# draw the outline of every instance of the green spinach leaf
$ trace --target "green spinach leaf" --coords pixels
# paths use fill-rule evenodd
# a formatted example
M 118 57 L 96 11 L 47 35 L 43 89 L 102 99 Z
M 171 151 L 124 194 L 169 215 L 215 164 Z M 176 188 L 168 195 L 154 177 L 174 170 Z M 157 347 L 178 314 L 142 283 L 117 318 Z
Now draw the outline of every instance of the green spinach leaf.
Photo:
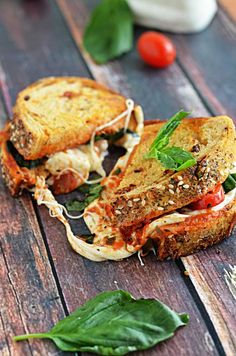
M 129 129 L 128 128 L 125 132 L 124 128 L 123 128 L 118 131 L 114 133 L 108 134 L 109 133 L 105 133 L 98 135 L 95 136 L 95 142 L 101 140 L 101 139 L 105 139 L 109 141 L 111 143 L 113 143 L 117 141 L 124 136 L 125 133 L 128 133 L 132 135 L 132 136 L 136 136 L 137 134 L 137 133 Z
M 154 299 L 135 299 L 126 291 L 119 290 L 101 293 L 86 303 L 69 316 L 57 323 L 50 331 L 46 333 L 23 335 L 14 337 L 14 341 L 36 338 L 47 338 L 53 340 L 58 347 L 64 351 L 72 351 L 91 352 L 103 355 L 123 355 L 133 351 L 147 349 L 173 336 L 178 327 L 187 325 L 189 318 L 188 314 L 178 314 L 159 301 Z
M 225 193 L 227 193 L 235 188 L 236 188 L 236 174 L 230 174 L 227 178 L 223 184 L 223 186 Z
M 77 200 L 72 200 L 66 203 L 66 207 L 69 212 L 73 211 L 77 211 L 81 212 L 82 211 L 92 202 L 99 197 L 103 188 L 99 183 L 98 184 L 88 185 L 90 184 L 85 184 L 81 185 L 78 189 L 81 193 L 85 194 L 85 198 L 81 201 Z
M 14 146 L 11 141 L 7 141 L 7 148 L 9 152 L 14 158 L 17 163 L 20 167 L 25 167 L 29 169 L 35 168 L 36 167 L 42 164 L 44 160 L 42 157 L 42 159 L 30 160 L 25 160 L 23 156 L 18 152 Z
M 133 38 L 133 15 L 126 0 L 102 0 L 95 9 L 85 30 L 83 38 L 83 43 L 85 48 L 92 57 L 97 63 L 104 63 L 128 51 L 132 48 Z

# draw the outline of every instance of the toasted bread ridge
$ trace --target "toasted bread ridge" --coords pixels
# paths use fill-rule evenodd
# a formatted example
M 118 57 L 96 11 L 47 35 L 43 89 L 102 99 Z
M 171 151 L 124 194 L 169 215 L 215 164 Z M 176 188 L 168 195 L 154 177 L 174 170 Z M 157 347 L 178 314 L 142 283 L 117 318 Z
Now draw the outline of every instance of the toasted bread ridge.
M 229 173 L 232 163 L 236 161 L 236 144 L 235 130 L 233 122 L 228 116 L 220 116 L 218 117 L 185 119 L 175 131 L 170 141 L 170 146 L 178 146 L 192 153 L 197 158 L 197 165 L 189 168 L 180 172 L 176 172 L 165 169 L 159 161 L 155 159 L 146 159 L 144 156 L 147 152 L 156 135 L 164 123 L 159 123 L 146 126 L 141 139 L 141 143 L 137 146 L 131 157 L 119 186 L 113 194 L 110 201 L 113 213 L 113 221 L 119 226 L 130 226 L 155 217 L 184 206 L 199 199 L 209 191 L 213 190 L 217 184 L 224 182 Z M 121 214 L 115 214 L 120 209 Z
M 156 247 L 157 259 L 162 260 L 169 258 L 175 259 L 182 256 L 186 256 L 218 243 L 224 239 L 230 236 L 235 225 L 236 221 L 236 199 L 222 210 L 224 211 L 213 212 L 209 214 L 197 215 L 189 219 L 178 224 L 168 225 L 162 227 L 159 231 L 155 231 L 151 237 Z
M 13 110 L 13 120 L 11 126 L 11 140 L 18 151 L 26 159 L 34 160 L 56 152 L 75 147 L 88 141 L 95 128 L 109 122 L 121 113 L 126 110 L 125 97 L 116 93 L 102 85 L 92 80 L 86 78 L 70 77 L 49 77 L 38 81 L 29 86 L 18 94 L 16 104 Z M 121 121 L 110 127 L 104 130 L 104 132 L 113 132 L 118 130 L 123 127 L 124 120 Z

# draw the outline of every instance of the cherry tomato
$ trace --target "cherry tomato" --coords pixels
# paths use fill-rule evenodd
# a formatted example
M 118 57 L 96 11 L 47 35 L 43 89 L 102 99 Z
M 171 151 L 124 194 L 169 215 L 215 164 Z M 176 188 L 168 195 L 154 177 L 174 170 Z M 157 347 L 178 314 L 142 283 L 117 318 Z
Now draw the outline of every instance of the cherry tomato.
M 150 31 L 142 34 L 138 40 L 137 47 L 140 57 L 148 64 L 154 67 L 164 68 L 168 66 L 173 63 L 176 57 L 176 50 L 174 45 L 170 39 L 164 35 L 154 31 Z
M 190 206 L 193 210 L 197 210 L 206 209 L 210 208 L 219 204 L 224 200 L 224 196 L 225 197 L 223 188 L 221 184 L 220 184 L 216 186 L 216 187 L 213 191 L 209 192 L 201 199 L 195 202 L 190 204 Z

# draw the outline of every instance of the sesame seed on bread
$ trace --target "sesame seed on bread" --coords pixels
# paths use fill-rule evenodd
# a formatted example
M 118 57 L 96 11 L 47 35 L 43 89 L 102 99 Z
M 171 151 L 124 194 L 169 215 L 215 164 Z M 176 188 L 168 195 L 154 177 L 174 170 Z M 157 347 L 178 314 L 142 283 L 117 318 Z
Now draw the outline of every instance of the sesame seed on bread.
M 236 159 L 236 143 L 235 128 L 232 120 L 226 116 L 217 116 L 219 117 L 185 119 L 174 132 L 170 140 L 169 146 L 177 146 L 192 153 L 197 160 L 197 164 L 189 168 L 179 172 L 175 172 L 167 169 L 156 159 L 146 159 L 145 155 L 163 124 L 159 122 L 151 124 L 146 126 L 143 133 L 140 144 L 134 150 L 126 167 L 119 185 L 109 198 L 109 202 L 112 208 L 112 221 L 119 226 L 130 226 L 159 216 L 184 206 L 203 197 L 206 193 L 214 189 L 216 185 L 225 181 L 229 174 L 229 171 Z M 117 210 L 122 213 L 117 214 Z
M 236 199 L 230 203 L 222 209 L 222 210 L 205 214 L 193 216 L 179 223 L 165 225 L 154 231 L 150 237 L 154 243 L 156 251 L 157 260 L 163 260 L 167 258 L 175 259 L 182 256 L 186 256 L 218 243 L 224 239 L 230 236 L 235 225 L 236 221 Z

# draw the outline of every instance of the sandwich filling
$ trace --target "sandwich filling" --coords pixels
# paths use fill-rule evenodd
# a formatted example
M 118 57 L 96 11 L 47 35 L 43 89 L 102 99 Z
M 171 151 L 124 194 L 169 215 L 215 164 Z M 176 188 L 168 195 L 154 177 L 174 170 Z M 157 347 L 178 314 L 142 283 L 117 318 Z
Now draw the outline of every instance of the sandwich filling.
M 7 140 L 6 145 L 3 166 L 10 167 L 11 155 L 15 161 L 15 167 L 23 176 L 21 185 L 17 188 L 21 190 L 25 188 L 30 189 L 35 185 L 37 177 L 40 176 L 46 179 L 47 184 L 55 194 L 67 193 L 75 189 L 79 186 L 84 183 L 92 184 L 100 181 L 107 175 L 102 165 L 108 151 L 109 142 L 126 148 L 136 140 L 136 134 L 140 135 L 143 127 L 143 115 L 140 107 L 134 107 L 133 101 L 129 99 L 126 102 L 127 110 L 123 112 L 114 119 L 107 123 L 96 128 L 93 132 L 90 141 L 86 144 L 81 145 L 76 148 L 66 150 L 61 152 L 57 152 L 47 157 L 35 160 L 25 160 L 15 148 L 11 142 Z M 106 134 L 104 130 L 114 125 L 124 119 L 124 128 L 112 134 Z M 133 132 L 128 129 L 132 113 L 133 111 L 136 121 L 136 126 Z M 88 180 L 91 172 L 97 173 L 99 177 L 92 181 Z
M 236 198 L 236 187 L 224 195 L 224 200 L 220 203 L 207 209 L 191 210 L 188 206 L 143 224 L 129 228 L 122 229 L 109 224 L 109 204 L 106 203 L 106 195 L 109 194 L 105 191 L 102 197 L 93 202 L 85 211 L 84 215 L 84 219 L 89 229 L 94 235 L 94 243 L 103 246 L 109 245 L 117 249 L 118 245 L 121 249 L 125 248 L 130 255 L 140 250 L 147 242 L 149 238 L 152 238 L 152 234 L 163 226 L 181 223 L 194 217 L 195 216 L 207 215 L 221 211 L 234 202 Z M 234 174 L 235 168 L 230 171 L 230 174 Z M 106 259 L 110 259 L 108 255 Z M 108 181 L 106 186 L 109 186 Z
M 136 252 L 131 246 L 128 251 L 120 233 L 120 238 L 116 235 L 112 244 L 102 244 L 99 236 L 99 242 L 95 238 L 92 244 L 87 243 L 83 237 L 76 237 L 73 233 L 69 224 L 63 214 L 64 213 L 70 218 L 79 218 L 85 215 L 74 216 L 69 215 L 64 206 L 58 203 L 49 189 L 44 177 L 38 176 L 36 182 L 34 196 L 39 206 L 42 204 L 49 208 L 50 216 L 58 218 L 64 225 L 66 230 L 68 240 L 75 251 L 87 258 L 96 261 L 102 261 L 108 259 L 114 260 L 126 258 L 132 253 Z M 132 152 L 135 146 L 139 143 L 141 134 L 143 129 L 143 116 L 141 108 L 139 107 L 134 109 L 135 117 L 137 121 L 136 133 L 135 135 L 127 132 L 122 136 L 118 143 L 126 149 L 126 154 L 120 157 L 108 178 L 104 178 L 102 182 L 103 187 L 109 192 L 111 190 L 118 184 L 120 172 L 117 175 L 117 171 L 121 172 L 125 167 Z M 90 215 L 96 218 L 97 215 L 85 211 L 86 215 Z M 111 226 L 110 232 L 111 234 L 113 228 Z M 92 209 L 93 203 L 89 205 Z M 107 214 L 107 210 L 102 212 Z

